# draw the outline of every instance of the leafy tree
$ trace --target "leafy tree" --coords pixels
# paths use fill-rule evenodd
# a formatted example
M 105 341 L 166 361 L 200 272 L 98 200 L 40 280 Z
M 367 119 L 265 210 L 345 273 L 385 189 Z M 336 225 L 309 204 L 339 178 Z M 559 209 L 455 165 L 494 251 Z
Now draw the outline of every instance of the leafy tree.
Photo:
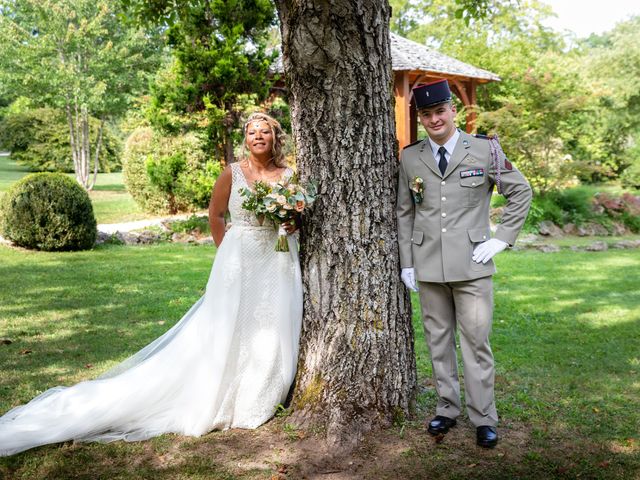
M 563 37 L 545 26 L 543 22 L 551 13 L 549 7 L 538 2 L 520 2 L 512 0 L 493 0 L 477 6 L 491 7 L 482 15 L 461 16 L 457 13 L 460 7 L 456 0 L 395 0 L 400 10 L 414 20 L 409 23 L 396 22 L 399 28 L 405 28 L 404 34 L 417 41 L 428 44 L 453 57 L 496 73 L 501 77 L 501 81 L 481 86 L 478 91 L 478 120 L 476 124 L 480 131 L 500 134 L 505 151 L 530 180 L 535 190 L 542 192 L 565 185 L 574 179 L 576 170 L 584 169 L 584 158 L 576 158 L 572 155 L 577 136 L 583 134 L 575 127 L 583 121 L 589 108 L 589 92 L 580 82 L 574 71 L 580 57 L 576 52 L 568 51 Z
M 421 43 L 426 43 L 451 56 L 497 73 L 503 80 L 479 87 L 478 104 L 480 114 L 477 125 L 480 129 L 499 132 L 505 144 L 505 150 L 532 181 L 539 193 L 574 182 L 576 176 L 584 181 L 600 181 L 617 177 L 627 169 L 632 177 L 637 159 L 639 105 L 638 96 L 640 25 L 637 17 L 621 23 L 609 33 L 580 42 L 553 31 L 544 25 L 543 20 L 554 13 L 548 6 L 536 1 L 492 0 L 478 3 L 487 7 L 484 14 L 461 18 L 459 0 L 390 0 L 397 14 L 392 20 L 392 29 Z
M 267 53 L 266 46 L 268 29 L 274 22 L 274 8 L 270 0 L 197 0 L 189 2 L 174 0 L 161 0 L 150 2 L 143 0 L 121 0 L 130 16 L 145 25 L 166 28 L 166 37 L 175 60 L 160 73 L 154 87 L 148 114 L 153 125 L 171 133 L 194 129 L 204 129 L 211 143 L 211 153 L 230 162 L 234 159 L 234 132 L 246 107 L 266 98 L 269 90 L 268 69 L 275 53 Z
M 582 62 L 576 73 L 592 92 L 594 100 L 590 116 L 583 127 L 590 132 L 589 140 L 575 146 L 599 161 L 600 168 L 594 171 L 591 180 L 601 180 L 608 177 L 615 177 L 629 170 L 625 178 L 635 171 L 640 171 L 640 16 L 636 16 L 620 23 L 611 31 L 599 36 L 593 35 L 581 43 L 580 50 Z M 636 180 L 628 183 L 631 185 L 640 183 L 640 178 L 636 175 Z
M 15 91 L 30 98 L 36 106 L 45 105 L 64 110 L 66 114 L 74 169 L 78 182 L 89 191 L 94 185 L 103 147 L 103 129 L 106 122 L 123 114 L 135 96 L 144 90 L 148 72 L 156 70 L 158 63 L 158 43 L 154 36 L 124 25 L 112 0 L 0 0 L 0 80 Z M 90 117 L 96 117 L 100 123 L 96 140 L 90 138 Z
M 575 143 L 587 141 L 590 136 L 589 132 L 581 127 L 589 115 L 590 101 L 589 94 L 571 68 L 572 59 L 549 51 L 535 59 L 517 79 L 517 88 L 501 96 L 503 104 L 494 110 L 481 112 L 478 118 L 478 127 L 488 132 L 501 134 L 501 143 L 511 159 L 523 172 L 537 193 L 543 193 L 563 187 L 574 181 L 576 174 L 592 170 L 584 159 L 572 155 Z
M 12 159 L 34 171 L 73 172 L 72 151 L 69 141 L 69 129 L 66 116 L 64 111 L 51 108 L 27 108 L 22 110 L 13 107 L 13 103 L 7 110 L 6 115 L 0 119 L 0 148 L 11 151 Z M 120 160 L 121 142 L 109 124 L 104 124 L 102 135 L 102 153 L 99 159 L 99 171 L 106 172 L 120 168 Z M 101 125 L 100 121 L 91 116 L 89 123 L 91 141 L 95 143 Z

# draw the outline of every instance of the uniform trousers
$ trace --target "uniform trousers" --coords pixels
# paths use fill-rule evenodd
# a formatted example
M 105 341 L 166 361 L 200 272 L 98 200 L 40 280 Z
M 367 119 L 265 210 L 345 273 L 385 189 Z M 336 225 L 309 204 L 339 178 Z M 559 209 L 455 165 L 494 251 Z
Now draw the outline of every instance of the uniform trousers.
M 494 383 L 495 371 L 493 355 L 490 347 L 489 336 L 492 327 L 493 305 L 493 293 L 492 276 L 472 280 L 446 283 L 418 282 L 424 329 L 431 355 L 432 365 L 438 398 L 436 414 L 454 419 L 461 413 L 460 387 L 458 375 L 455 332 L 458 327 L 463 364 L 466 405 L 470 421 L 476 426 L 497 426 L 498 420 L 494 397 Z

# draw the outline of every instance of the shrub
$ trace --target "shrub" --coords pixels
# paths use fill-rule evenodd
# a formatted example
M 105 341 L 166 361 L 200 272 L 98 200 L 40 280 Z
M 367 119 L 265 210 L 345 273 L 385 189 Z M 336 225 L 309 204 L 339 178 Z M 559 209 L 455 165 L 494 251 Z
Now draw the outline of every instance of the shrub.
M 638 159 L 626 169 L 624 171 L 621 175 L 620 179 L 623 186 L 627 188 L 640 189 L 640 159 Z
M 141 127 L 133 131 L 125 145 L 123 160 L 124 181 L 127 188 L 137 203 L 145 210 L 151 213 L 174 213 L 178 211 L 193 211 L 204 208 L 208 205 L 212 187 L 223 167 L 218 161 L 209 159 L 204 150 L 205 144 L 196 134 L 192 133 L 176 136 L 164 136 L 154 132 L 151 128 Z
M 553 221 L 561 226 L 570 223 L 580 225 L 595 218 L 595 214 L 592 207 L 593 195 L 591 189 L 582 187 L 573 188 L 556 191 L 549 194 L 550 199 L 561 211 L 561 218 L 557 218 Z
M 524 231 L 529 232 L 537 232 L 539 223 L 546 220 L 552 221 L 554 223 L 560 225 L 564 225 L 564 216 L 562 210 L 551 195 L 547 194 L 548 195 L 536 195 L 532 200 L 531 206 L 524 227 Z
M 210 234 L 211 232 L 208 220 L 208 216 L 201 216 L 193 215 L 184 220 L 178 220 L 170 222 L 168 226 L 171 231 L 177 233 L 191 233 L 193 232 L 203 234 Z
M 162 213 L 169 211 L 168 201 L 164 194 L 155 186 L 151 184 L 147 174 L 146 163 L 154 147 L 154 134 L 151 128 L 147 127 L 142 127 L 133 131 L 125 143 L 123 158 L 123 179 L 128 192 L 132 195 L 137 204 L 141 206 L 145 211 L 153 213 Z
M 180 189 L 179 183 L 180 177 L 184 172 L 186 168 L 186 160 L 184 154 L 180 152 L 163 158 L 155 158 L 151 157 L 147 158 L 146 165 L 147 174 L 150 182 L 167 197 L 169 212 L 173 214 L 179 211 L 182 206 L 179 202 L 177 195 Z
M 6 115 L 0 122 L 0 146 L 12 152 L 12 159 L 34 171 L 48 171 L 73 172 L 73 163 L 69 135 L 69 129 L 64 112 L 49 108 L 39 108 L 13 112 Z M 120 159 L 121 143 L 110 127 L 106 124 L 103 129 L 103 141 L 101 149 L 99 171 L 107 172 L 121 168 Z M 92 118 L 90 122 L 92 141 L 96 139 L 99 121 Z
M 640 197 L 627 192 L 618 197 L 614 197 L 605 193 L 599 193 L 594 196 L 593 200 L 593 204 L 595 211 L 608 220 L 614 220 L 622 223 L 630 230 L 635 233 L 640 232 Z
M 19 246 L 39 250 L 52 251 L 89 249 L 94 245 L 97 233 L 96 224 L 91 202 L 87 193 L 77 182 L 66 175 L 57 173 L 38 173 L 29 175 L 15 183 L 3 197 L 3 205 L 0 217 L 0 228 L 3 235 Z
M 601 225 L 611 232 L 613 228 L 613 222 L 623 223 L 629 230 L 640 233 L 640 196 L 636 196 L 628 192 L 618 195 L 601 192 L 594 193 L 594 187 L 577 187 L 534 196 L 524 228 L 525 231 L 532 232 L 536 231 L 540 222 L 546 220 L 551 221 L 557 225 L 563 226 L 569 223 L 580 225 L 587 223 L 596 223 Z

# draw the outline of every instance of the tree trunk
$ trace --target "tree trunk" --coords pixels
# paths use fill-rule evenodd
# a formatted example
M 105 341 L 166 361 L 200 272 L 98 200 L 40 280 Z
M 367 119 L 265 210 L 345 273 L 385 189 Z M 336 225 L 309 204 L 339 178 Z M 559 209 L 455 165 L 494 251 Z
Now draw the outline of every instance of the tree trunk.
M 93 174 L 91 182 L 86 190 L 92 190 L 96 183 L 99 166 L 99 157 L 102 144 L 103 137 L 104 119 L 101 119 L 96 143 L 94 161 L 94 167 Z
M 82 148 L 82 152 L 81 156 L 82 162 L 82 186 L 89 191 L 89 183 L 91 156 L 89 129 L 89 118 L 87 106 L 82 104 L 81 113 Z
M 79 169 L 79 156 L 77 146 L 78 141 L 77 136 L 75 132 L 75 125 L 73 120 L 73 116 L 71 110 L 71 103 L 69 99 L 67 99 L 66 110 L 67 119 L 69 128 L 70 138 L 70 143 L 72 154 L 74 169 L 76 179 L 80 184 Z
M 234 106 L 232 102 L 224 103 L 224 107 L 226 112 L 223 122 L 224 128 L 223 134 L 224 150 L 224 161 L 225 165 L 229 165 L 235 161 L 233 134 L 234 129 L 236 126 L 238 115 L 233 109 Z
M 229 165 L 235 161 L 234 151 L 234 147 L 232 135 L 232 128 L 226 128 L 224 136 L 224 161 L 225 165 Z
M 297 165 L 303 180 L 313 179 L 319 183 L 319 196 L 311 214 L 307 217 L 302 231 L 301 254 L 305 294 L 303 328 L 296 389 L 293 396 L 294 421 L 303 425 L 325 426 L 329 445 L 354 446 L 368 429 L 404 418 L 412 402 L 416 381 L 410 301 L 407 292 L 400 281 L 395 212 L 397 160 L 394 123 L 389 28 L 390 9 L 387 0 L 276 0 L 281 24 L 285 73 L 290 93 L 293 132 L 298 154 Z

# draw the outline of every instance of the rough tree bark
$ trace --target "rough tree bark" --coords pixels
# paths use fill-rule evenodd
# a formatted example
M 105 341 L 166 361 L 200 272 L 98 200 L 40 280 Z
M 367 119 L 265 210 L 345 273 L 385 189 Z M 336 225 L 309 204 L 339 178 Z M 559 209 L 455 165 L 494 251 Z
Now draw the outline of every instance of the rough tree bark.
M 408 294 L 400 282 L 395 216 L 397 157 L 396 152 L 389 31 L 390 8 L 387 0 L 276 0 L 281 26 L 284 66 L 288 85 L 298 166 L 302 179 L 313 179 L 319 183 L 319 197 L 303 228 L 301 246 L 305 294 L 303 327 L 297 383 L 293 399 L 294 419 L 298 424 L 325 426 L 329 444 L 347 446 L 356 444 L 365 432 L 376 425 L 385 425 L 404 416 L 409 410 L 416 384 L 415 361 Z

